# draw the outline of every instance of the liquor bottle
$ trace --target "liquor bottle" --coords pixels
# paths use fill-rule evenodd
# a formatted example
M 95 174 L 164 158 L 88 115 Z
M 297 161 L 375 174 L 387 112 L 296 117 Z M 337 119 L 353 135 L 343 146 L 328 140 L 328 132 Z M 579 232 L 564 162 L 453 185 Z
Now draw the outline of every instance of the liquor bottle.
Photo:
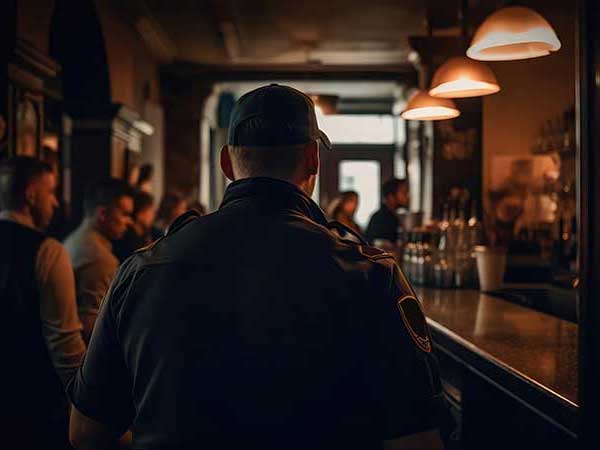
M 458 207 L 458 213 L 454 223 L 454 236 L 455 240 L 453 248 L 454 254 L 454 283 L 456 287 L 465 287 L 467 283 L 469 259 L 471 258 L 471 249 L 469 236 L 465 218 L 465 203 L 461 202 Z
M 441 287 L 452 287 L 454 274 L 451 265 L 451 261 L 452 253 L 450 245 L 450 229 L 451 231 L 450 221 L 449 204 L 444 204 L 444 211 L 442 220 L 439 225 L 439 241 L 437 251 L 437 257 L 434 266 L 434 281 L 436 286 Z

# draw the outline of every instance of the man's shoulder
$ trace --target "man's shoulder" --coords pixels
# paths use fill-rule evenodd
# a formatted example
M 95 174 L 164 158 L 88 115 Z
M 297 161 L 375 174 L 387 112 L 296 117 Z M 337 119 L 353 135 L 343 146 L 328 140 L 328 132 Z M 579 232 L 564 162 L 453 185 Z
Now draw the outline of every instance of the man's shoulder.
M 43 257 L 54 259 L 62 257 L 68 257 L 68 253 L 67 250 L 63 244 L 55 238 L 47 236 L 42 241 L 39 248 L 38 253 L 39 256 L 45 256 Z
M 109 247 L 90 231 L 80 227 L 73 231 L 64 241 L 64 245 L 71 258 L 75 268 L 82 265 L 93 264 L 99 264 L 115 268 L 119 265 L 119 261 L 114 255 Z

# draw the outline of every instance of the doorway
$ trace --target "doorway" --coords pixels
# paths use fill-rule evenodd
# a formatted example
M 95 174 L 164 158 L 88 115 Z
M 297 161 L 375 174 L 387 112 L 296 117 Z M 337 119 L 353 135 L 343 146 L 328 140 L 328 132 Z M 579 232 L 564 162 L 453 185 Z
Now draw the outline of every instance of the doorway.
M 336 145 L 332 151 L 322 151 L 321 156 L 320 195 L 319 194 L 320 205 L 326 209 L 330 202 L 342 191 L 354 190 L 359 194 L 359 205 L 356 216 L 357 223 L 364 229 L 370 217 L 379 207 L 381 199 L 380 194 L 381 183 L 394 176 L 394 154 L 395 150 L 393 145 Z

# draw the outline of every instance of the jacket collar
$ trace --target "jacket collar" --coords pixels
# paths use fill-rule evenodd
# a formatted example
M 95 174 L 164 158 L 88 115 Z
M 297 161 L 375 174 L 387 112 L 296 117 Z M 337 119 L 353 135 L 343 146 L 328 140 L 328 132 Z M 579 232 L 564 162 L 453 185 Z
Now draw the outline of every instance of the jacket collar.
M 249 198 L 261 198 L 263 202 L 275 209 L 287 210 L 295 211 L 324 226 L 327 226 L 327 220 L 323 212 L 318 205 L 296 186 L 286 181 L 272 178 L 262 177 L 256 177 L 238 180 L 230 184 L 227 188 L 220 209 L 228 207 L 231 204 L 239 200 Z

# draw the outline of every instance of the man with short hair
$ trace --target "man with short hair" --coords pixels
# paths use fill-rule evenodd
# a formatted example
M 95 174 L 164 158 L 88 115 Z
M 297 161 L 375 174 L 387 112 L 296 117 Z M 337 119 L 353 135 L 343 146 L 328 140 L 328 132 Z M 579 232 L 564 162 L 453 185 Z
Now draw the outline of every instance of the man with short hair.
M 409 200 L 408 187 L 408 183 L 406 179 L 402 179 L 392 178 L 384 183 L 382 187 L 382 204 L 379 210 L 374 213 L 370 218 L 366 232 L 367 239 L 372 243 L 376 240 L 380 239 L 388 241 L 395 245 L 398 239 L 398 230 L 400 223 L 397 213 L 397 210 L 402 207 L 407 208 Z
M 29 157 L 17 157 L 0 163 L 0 294 L 2 313 L 2 323 L 0 327 L 0 353 L 4 362 L 0 392 L 1 405 L 0 422 L 3 428 L 2 438 L 6 443 L 14 439 L 19 448 L 62 449 L 68 447 L 68 404 L 63 387 L 77 370 L 85 352 L 75 300 L 75 287 L 70 259 L 64 247 L 56 240 L 44 234 L 58 203 L 55 195 L 56 179 L 51 167 L 45 163 Z
M 134 251 L 151 243 L 152 241 L 152 229 L 156 214 L 156 209 L 154 203 L 154 199 L 152 195 L 143 191 L 136 191 L 134 197 L 134 206 L 131 225 L 121 239 L 113 243 L 113 251 L 120 261 L 122 262 L 131 255 Z
M 65 239 L 65 246 L 71 257 L 75 274 L 78 310 L 83 326 L 83 336 L 86 344 L 89 340 L 98 314 L 100 303 L 117 271 L 119 264 L 119 259 L 112 252 L 112 241 L 122 238 L 132 221 L 133 205 L 133 190 L 124 180 L 109 178 L 88 184 L 84 196 L 84 218 L 80 226 Z
M 230 183 L 218 212 L 196 219 L 191 212 L 175 221 L 166 236 L 124 262 L 104 302 L 84 364 L 68 389 L 74 406 L 69 434 L 75 448 L 100 449 L 130 427 L 133 431 L 133 447 L 139 449 L 333 449 L 418 448 L 440 449 L 441 389 L 426 322 L 415 295 L 391 257 L 373 248 L 340 239 L 330 230 L 322 210 L 310 199 L 319 169 L 319 150 L 331 148 L 327 137 L 318 129 L 312 100 L 289 86 L 269 85 L 246 94 L 237 103 L 232 113 L 228 143 L 221 151 L 221 166 Z

